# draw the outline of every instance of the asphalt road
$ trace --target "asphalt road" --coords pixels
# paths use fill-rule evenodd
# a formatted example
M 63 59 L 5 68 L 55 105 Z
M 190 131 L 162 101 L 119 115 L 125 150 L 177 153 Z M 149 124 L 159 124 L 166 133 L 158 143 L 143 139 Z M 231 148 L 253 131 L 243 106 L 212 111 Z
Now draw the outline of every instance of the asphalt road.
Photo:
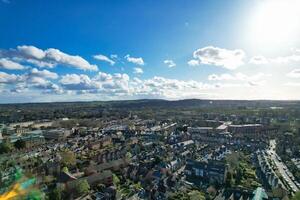
M 271 158 L 274 162 L 276 165 L 279 172 L 282 176 L 288 183 L 291 188 L 296 190 L 297 192 L 299 189 L 296 185 L 292 179 L 293 175 L 292 174 L 286 166 L 281 160 L 279 156 L 276 154 L 275 150 L 276 146 L 276 142 L 275 140 L 271 140 L 270 143 L 270 149 L 268 149 L 268 153 L 271 157 Z M 289 176 L 290 173 L 291 177 Z

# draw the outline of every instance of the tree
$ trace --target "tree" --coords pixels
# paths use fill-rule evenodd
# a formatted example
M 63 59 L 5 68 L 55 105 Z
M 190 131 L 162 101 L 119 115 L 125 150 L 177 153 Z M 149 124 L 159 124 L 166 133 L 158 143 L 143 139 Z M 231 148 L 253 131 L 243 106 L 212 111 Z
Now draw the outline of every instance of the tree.
M 17 140 L 14 144 L 14 147 L 18 149 L 22 149 L 26 147 L 26 144 L 24 140 L 20 139 L 21 140 Z
M 192 190 L 192 191 L 188 193 L 189 199 L 192 200 L 205 200 L 205 198 L 204 194 L 199 191 L 195 190 Z
M 236 171 L 236 175 L 235 184 L 237 185 L 241 184 L 241 183 L 243 176 L 243 171 L 241 167 L 242 166 L 239 166 Z
M 2 143 L 0 143 L 0 154 L 3 153 L 8 153 L 12 151 L 13 150 L 13 146 L 11 142 L 7 141 L 6 141 Z
M 230 188 L 232 184 L 232 173 L 228 171 L 226 175 L 225 186 L 226 188 Z
M 62 168 L 62 171 L 66 173 L 70 173 L 69 172 L 68 166 L 67 168 L 66 166 Z
M 300 191 L 298 191 L 292 198 L 291 200 L 300 200 Z
M 34 190 L 36 189 L 32 190 L 31 190 L 25 198 L 25 199 L 34 200 L 39 200 L 43 199 L 43 195 L 44 197 L 43 193 L 38 190 Z
M 126 155 L 126 159 L 129 160 L 131 159 L 132 155 L 130 152 L 127 152 Z
M 76 185 L 75 188 L 75 189 L 77 193 L 77 194 L 82 195 L 88 193 L 90 189 L 90 185 L 88 184 L 87 180 L 83 179 L 85 180 L 79 180 Z
M 63 200 L 63 190 L 62 188 L 58 186 L 59 187 L 54 188 L 50 194 L 49 195 L 49 200 Z
M 113 174 L 113 183 L 116 187 L 117 186 L 120 184 L 120 180 L 116 174 Z
M 106 187 L 104 184 L 100 183 L 99 184 L 98 183 L 96 187 L 97 191 L 103 191 Z
M 65 151 L 60 153 L 62 160 L 61 160 L 63 165 L 66 166 L 74 166 L 76 163 L 76 157 L 74 153 L 70 151 Z

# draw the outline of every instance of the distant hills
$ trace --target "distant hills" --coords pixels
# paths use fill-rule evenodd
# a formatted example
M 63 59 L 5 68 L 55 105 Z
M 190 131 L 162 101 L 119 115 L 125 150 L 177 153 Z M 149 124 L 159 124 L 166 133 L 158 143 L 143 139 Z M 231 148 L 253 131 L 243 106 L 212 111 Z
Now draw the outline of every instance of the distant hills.
M 138 100 L 128 100 L 106 101 L 96 101 L 64 102 L 30 103 L 3 104 L 0 104 L 0 108 L 8 108 L 6 107 L 14 108 L 12 107 L 21 109 L 24 108 L 56 106 L 60 107 L 63 106 L 69 107 L 70 106 L 86 106 L 90 107 L 97 106 L 122 107 L 126 106 L 127 107 L 153 107 L 151 106 L 158 107 L 237 107 L 241 106 L 248 107 L 280 107 L 295 106 L 300 105 L 300 101 L 274 100 L 220 100 L 198 99 L 171 100 L 157 99 L 140 99 Z
M 236 109 L 245 110 L 279 108 L 287 109 L 287 112 L 300 110 L 300 101 L 285 101 L 263 100 L 219 100 L 197 99 L 189 99 L 172 101 L 160 99 L 141 99 L 139 100 L 107 101 L 75 102 L 64 102 L 42 103 L 5 104 L 0 104 L 0 123 L 5 123 L 47 119 L 57 119 L 66 117 L 73 118 L 100 118 L 104 116 L 112 116 L 116 119 L 126 117 L 131 112 L 141 115 L 147 112 L 147 113 L 152 112 L 153 116 L 162 115 L 169 112 L 178 113 L 182 110 L 188 110 L 192 111 L 201 110 L 205 112 L 220 112 L 223 110 L 231 110 Z

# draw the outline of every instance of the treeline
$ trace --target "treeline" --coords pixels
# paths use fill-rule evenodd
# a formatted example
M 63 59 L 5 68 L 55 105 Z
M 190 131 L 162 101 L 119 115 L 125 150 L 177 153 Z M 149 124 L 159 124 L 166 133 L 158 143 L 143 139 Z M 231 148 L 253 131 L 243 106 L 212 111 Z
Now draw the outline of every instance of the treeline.
M 10 104 L 4 104 L 0 105 L 0 123 L 6 123 L 26 121 L 46 119 L 57 119 L 66 117 L 71 118 L 76 118 L 80 119 L 87 118 L 100 118 L 109 116 L 110 117 L 122 118 L 129 115 L 129 113 L 138 114 L 141 118 L 161 117 L 165 117 L 166 113 L 169 116 L 178 117 L 178 114 L 183 114 L 196 115 L 202 112 L 207 112 L 229 114 L 240 114 L 262 116 L 270 116 L 285 115 L 293 117 L 300 116 L 300 102 L 294 101 L 245 101 L 223 100 L 207 100 L 190 99 L 186 100 L 173 101 L 161 100 L 142 100 L 120 101 L 111 101 L 103 102 L 99 101 L 95 102 L 69 102 L 47 103 Z M 282 109 L 270 109 L 270 107 L 282 107 Z

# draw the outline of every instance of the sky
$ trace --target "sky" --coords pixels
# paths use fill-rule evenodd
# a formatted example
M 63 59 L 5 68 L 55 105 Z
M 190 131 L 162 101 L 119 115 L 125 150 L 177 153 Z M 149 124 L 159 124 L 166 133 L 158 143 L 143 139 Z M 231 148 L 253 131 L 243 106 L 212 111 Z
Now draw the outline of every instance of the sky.
M 0 0 L 0 103 L 44 102 L 67 101 L 95 101 L 141 99 L 165 99 L 174 100 L 191 98 L 206 99 L 257 99 L 300 100 L 300 0 L 232 0 L 228 1 L 212 0 L 192 1 L 166 0 L 162 1 L 138 0 L 123 1 L 119 0 L 91 0 L 87 1 L 71 0 L 54 0 L 50 1 L 34 0 Z

